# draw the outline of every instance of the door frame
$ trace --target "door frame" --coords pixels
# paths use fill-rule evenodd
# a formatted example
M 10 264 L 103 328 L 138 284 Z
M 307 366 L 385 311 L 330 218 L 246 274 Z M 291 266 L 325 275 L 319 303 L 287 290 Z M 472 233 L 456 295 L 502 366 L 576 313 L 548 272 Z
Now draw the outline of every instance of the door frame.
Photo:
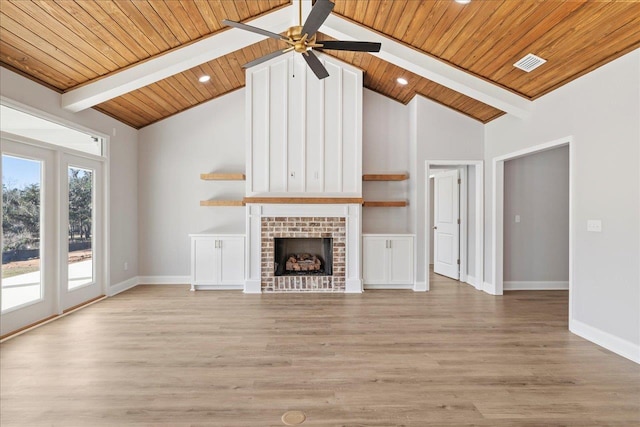
M 575 159 L 572 135 L 516 151 L 493 158 L 492 187 L 493 192 L 492 209 L 492 271 L 493 283 L 486 283 L 484 291 L 494 295 L 502 295 L 504 290 L 503 274 L 504 262 L 504 165 L 505 161 L 514 159 L 568 145 L 569 151 L 569 318 L 571 318 L 573 303 L 572 297 L 573 281 L 573 243 L 574 239 L 573 214 L 573 206 Z
M 60 221 L 60 198 L 67 195 L 59 193 L 60 183 L 60 168 L 63 154 L 68 154 L 79 157 L 97 161 L 102 163 L 102 236 L 101 250 L 103 259 L 103 267 L 101 277 L 95 277 L 102 282 L 100 287 L 102 295 L 110 296 L 110 276 L 110 217 L 109 213 L 110 204 L 110 135 L 49 113 L 6 97 L 0 95 L 0 104 L 78 131 L 90 134 L 103 139 L 103 150 L 101 156 L 83 152 L 0 130 L 0 138 L 18 143 L 51 150 L 55 153 L 55 168 L 57 168 L 57 175 L 55 183 L 56 213 L 56 229 L 59 233 Z M 61 262 L 58 258 L 56 273 L 56 286 L 57 284 L 55 307 L 56 311 L 54 315 L 26 326 L 8 334 L 13 335 L 17 332 L 21 333 L 48 322 L 54 318 L 75 310 L 76 306 L 63 310 L 61 303 L 59 286 Z M 52 243 L 58 249 L 59 236 L 56 236 L 57 241 Z M 86 303 L 91 303 L 95 300 L 90 300 Z M 113 131 L 115 136 L 115 127 Z
M 431 248 L 428 236 L 430 208 L 430 168 L 432 165 L 443 166 L 450 166 L 454 168 L 465 166 L 475 166 L 475 233 L 476 237 L 475 242 L 475 264 L 474 268 L 475 280 L 471 284 L 477 289 L 482 289 L 482 285 L 484 278 L 484 166 L 484 161 L 480 160 L 425 160 L 425 214 L 423 219 L 425 230 L 425 237 L 424 241 L 425 249 L 425 289 L 420 290 L 430 290 L 429 261 Z M 466 255 L 467 243 L 466 241 L 467 233 L 465 229 L 464 234 L 465 238 L 463 247 L 462 240 L 462 228 L 466 229 L 467 219 L 467 203 L 465 197 L 464 202 L 460 204 L 461 214 L 461 243 L 460 247 L 461 255 L 461 282 L 462 280 L 462 265 L 463 261 L 462 252 L 464 247 Z M 460 190 L 462 194 L 466 194 L 468 190 L 466 182 L 468 178 L 466 172 Z M 464 254 L 465 269 L 464 274 L 465 282 L 469 283 L 469 277 L 466 270 L 466 264 L 467 258 Z

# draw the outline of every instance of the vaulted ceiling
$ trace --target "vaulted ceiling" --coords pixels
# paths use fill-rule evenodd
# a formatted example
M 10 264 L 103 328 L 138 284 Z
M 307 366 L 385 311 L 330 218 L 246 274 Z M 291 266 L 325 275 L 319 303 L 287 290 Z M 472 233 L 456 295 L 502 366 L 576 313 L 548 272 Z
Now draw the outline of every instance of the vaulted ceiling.
M 366 87 L 405 104 L 417 93 L 485 123 L 505 113 L 526 114 L 529 102 L 640 46 L 640 1 L 473 0 L 467 5 L 450 0 L 335 0 L 335 9 L 319 33 L 319 39 L 350 39 L 382 41 L 380 54 L 324 51 L 364 70 Z M 75 0 L 0 0 L 0 64 L 63 93 L 63 106 L 76 111 L 90 106 L 137 128 L 142 127 L 244 86 L 244 63 L 284 47 L 279 42 L 224 27 L 222 19 L 246 22 L 279 33 L 296 24 L 298 3 L 285 0 Z M 548 61 L 529 74 L 516 68 L 512 64 L 530 52 Z M 212 77 L 208 83 L 200 83 L 197 78 L 205 73 Z M 404 77 L 410 83 L 401 87 L 395 78 Z M 311 6 L 309 0 L 303 0 L 306 13 Z

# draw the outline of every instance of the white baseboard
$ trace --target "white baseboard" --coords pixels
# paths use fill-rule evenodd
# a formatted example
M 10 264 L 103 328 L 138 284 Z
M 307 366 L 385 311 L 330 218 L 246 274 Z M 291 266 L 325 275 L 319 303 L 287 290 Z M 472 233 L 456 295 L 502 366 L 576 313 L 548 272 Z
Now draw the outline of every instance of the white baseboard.
M 389 290 L 400 289 L 413 290 L 414 286 L 410 284 L 365 284 L 364 287 L 365 290 Z
M 242 290 L 244 289 L 244 285 L 195 285 L 195 289 L 196 291 L 205 290 Z
M 139 279 L 137 275 L 131 278 L 119 283 L 109 287 L 107 291 L 107 296 L 111 297 L 134 287 L 139 284 Z
M 413 290 L 416 292 L 425 292 L 429 290 L 425 281 L 421 282 L 418 282 L 416 281 L 413 287 Z
M 574 319 L 570 319 L 569 324 L 569 330 L 573 333 L 583 338 L 609 350 L 634 362 L 640 364 L 640 346 L 628 341 Z
M 569 290 L 569 281 L 503 281 L 504 291 L 525 290 Z
M 190 276 L 138 276 L 138 284 L 151 285 L 164 285 L 185 284 L 190 284 Z

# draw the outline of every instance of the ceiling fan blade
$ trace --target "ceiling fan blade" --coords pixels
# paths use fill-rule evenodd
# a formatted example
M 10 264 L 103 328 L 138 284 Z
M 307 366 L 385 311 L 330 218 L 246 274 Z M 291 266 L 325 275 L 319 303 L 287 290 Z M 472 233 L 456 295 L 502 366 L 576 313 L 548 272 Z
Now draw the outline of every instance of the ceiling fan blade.
M 317 0 L 313 6 L 310 13 L 305 22 L 302 29 L 302 34 L 308 34 L 310 38 L 315 34 L 327 18 L 331 12 L 335 5 L 331 1 L 327 0 Z
M 229 26 L 244 30 L 263 35 L 276 39 L 283 40 L 288 40 L 287 38 L 279 34 L 274 33 L 260 28 L 245 24 L 233 21 L 228 20 L 224 19 L 226 20 L 222 20 L 222 23 Z
M 329 76 L 328 72 L 324 66 L 320 61 L 316 55 L 311 51 L 307 51 L 306 54 L 302 54 L 303 58 L 304 58 L 308 65 L 317 77 L 319 79 L 323 79 Z
M 349 41 L 318 41 L 317 43 L 322 45 L 322 47 L 315 47 L 317 49 L 343 50 L 348 51 L 373 52 L 379 52 L 381 48 L 381 43 L 377 42 Z
M 281 55 L 287 52 L 288 50 L 289 49 L 285 50 L 279 50 L 261 57 L 247 63 L 242 66 L 244 68 L 249 68 L 264 62 Z

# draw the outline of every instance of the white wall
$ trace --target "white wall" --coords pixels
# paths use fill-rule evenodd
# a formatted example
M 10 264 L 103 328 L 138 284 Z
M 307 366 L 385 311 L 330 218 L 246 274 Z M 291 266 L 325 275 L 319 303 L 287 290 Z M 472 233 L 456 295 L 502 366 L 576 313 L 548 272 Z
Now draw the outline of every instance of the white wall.
M 200 201 L 210 199 L 243 199 L 245 187 L 243 181 L 204 181 L 200 179 L 200 173 L 219 172 L 245 172 L 245 92 L 241 89 L 141 129 L 139 137 L 139 204 L 140 276 L 188 276 L 190 263 L 189 233 L 195 233 L 211 229 L 223 230 L 228 228 L 242 234 L 245 230 L 245 215 L 243 207 L 200 207 Z
M 547 282 L 568 282 L 569 278 L 569 150 L 568 145 L 558 148 L 506 161 L 504 167 L 504 281 Z M 514 222 L 517 214 L 520 218 L 520 223 Z
M 363 95 L 363 173 L 404 172 L 409 172 L 409 110 L 408 106 L 364 88 Z M 363 208 L 363 233 L 406 233 L 410 231 L 408 220 L 409 208 Z M 363 196 L 365 200 L 407 200 L 409 196 L 408 192 L 409 180 L 399 182 L 363 182 Z M 410 176 L 410 181 L 415 178 Z
M 138 275 L 138 221 L 137 200 L 138 194 L 137 171 L 137 130 L 130 127 L 110 117 L 91 109 L 76 113 L 67 112 L 60 107 L 60 94 L 8 70 L 0 66 L 0 92 L 2 96 L 70 122 L 109 136 L 110 180 L 108 184 L 109 188 L 110 204 L 109 214 L 110 220 L 110 252 L 109 257 L 110 285 L 115 285 Z M 125 260 L 128 264 L 128 271 L 123 268 Z
M 635 358 L 640 362 L 640 269 L 640 175 L 640 50 L 636 50 L 564 86 L 534 102 L 532 116 L 527 119 L 520 119 L 507 115 L 490 122 L 485 129 L 486 201 L 486 236 L 491 236 L 492 159 L 518 150 L 567 137 L 573 136 L 572 153 L 575 168 L 571 172 L 573 187 L 571 196 L 573 236 L 572 317 L 569 328 L 611 347 L 625 348 L 630 352 L 635 351 Z M 487 281 L 491 281 L 491 239 L 487 237 L 485 254 Z M 602 233 L 586 232 L 587 219 L 601 219 Z
M 411 203 L 409 217 L 417 237 L 417 282 L 425 282 L 427 263 L 425 251 L 425 241 L 428 241 L 428 235 L 425 230 L 427 217 L 425 213 L 426 182 L 425 177 L 425 160 L 483 160 L 483 141 L 484 135 L 483 124 L 460 113 L 417 95 L 409 104 L 410 112 L 410 140 L 411 176 L 410 185 Z

